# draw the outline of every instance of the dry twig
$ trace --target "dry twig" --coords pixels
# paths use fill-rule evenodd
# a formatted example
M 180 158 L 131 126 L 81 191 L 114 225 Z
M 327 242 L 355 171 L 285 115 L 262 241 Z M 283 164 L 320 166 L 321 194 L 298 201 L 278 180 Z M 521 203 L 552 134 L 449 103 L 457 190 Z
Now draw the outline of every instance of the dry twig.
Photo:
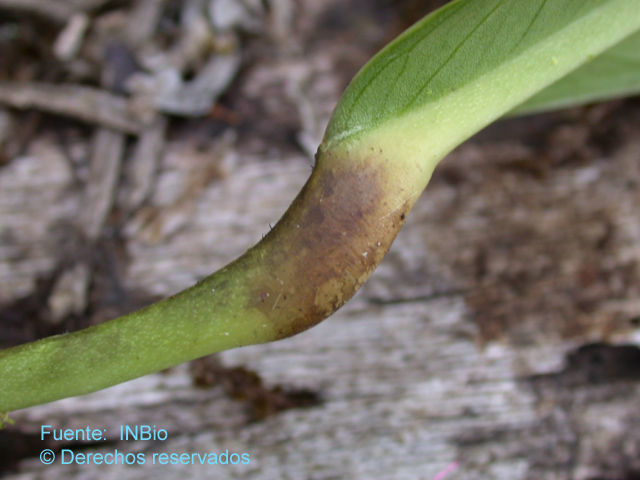
M 124 148 L 124 136 L 120 133 L 102 127 L 96 132 L 93 143 L 93 152 L 91 157 L 90 176 L 85 193 L 84 209 L 82 210 L 81 221 L 86 235 L 91 239 L 97 238 L 100 234 L 113 204 L 119 178 Z
M 129 180 L 132 185 L 126 200 L 128 208 L 133 210 L 140 206 L 147 198 L 152 191 L 158 165 L 159 165 L 164 145 L 167 125 L 167 120 L 165 116 L 158 115 L 157 119 L 150 127 L 140 134 L 132 156 L 129 162 L 130 167 L 129 172 Z
M 183 85 L 176 90 L 163 93 L 156 98 L 155 103 L 158 109 L 166 113 L 189 116 L 201 116 L 209 113 L 218 97 L 225 91 L 235 76 L 240 67 L 241 57 L 239 51 L 234 51 L 227 54 L 213 55 L 192 81 Z
M 146 123 L 131 114 L 129 103 L 126 98 L 111 94 L 103 90 L 76 85 L 56 85 L 36 82 L 23 84 L 0 82 L 0 103 L 16 108 L 23 109 L 33 108 L 76 118 L 91 123 L 97 124 L 123 132 L 137 134 L 143 129 Z
M 56 0 L 0 0 L 0 8 L 6 10 L 14 10 L 23 12 L 32 13 L 41 17 L 50 19 L 56 23 L 63 24 L 67 22 L 70 17 L 77 11 L 67 2 Z

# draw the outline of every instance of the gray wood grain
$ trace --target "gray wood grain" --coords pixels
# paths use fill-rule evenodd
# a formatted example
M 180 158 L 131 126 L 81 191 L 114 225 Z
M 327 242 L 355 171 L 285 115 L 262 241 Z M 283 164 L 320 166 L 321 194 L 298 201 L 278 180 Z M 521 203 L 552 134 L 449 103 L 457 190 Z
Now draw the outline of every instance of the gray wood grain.
M 589 330 L 568 339 L 551 330 L 535 332 L 526 343 L 505 335 L 503 339 L 484 341 L 466 297 L 464 282 L 443 262 L 445 250 L 457 244 L 452 236 L 481 220 L 468 211 L 438 220 L 451 196 L 450 187 L 436 179 L 433 187 L 420 200 L 388 256 L 368 284 L 344 309 L 312 330 L 283 341 L 224 352 L 218 356 L 226 366 L 241 365 L 258 373 L 266 385 L 311 390 L 321 396 L 320 404 L 306 409 L 291 409 L 253 423 L 244 405 L 228 397 L 220 385 L 205 389 L 193 387 L 190 371 L 185 365 L 100 392 L 21 411 L 12 415 L 22 430 L 36 432 L 42 423 L 71 428 L 94 427 L 108 429 L 114 438 L 121 424 L 149 424 L 168 429 L 169 437 L 166 442 L 118 442 L 86 451 L 144 452 L 148 459 L 155 452 L 248 452 L 252 460 L 248 466 L 148 465 L 139 467 L 41 465 L 37 459 L 24 461 L 21 475 L 7 475 L 7 479 L 68 478 L 157 478 L 330 479 L 433 479 L 450 466 L 450 479 L 588 479 L 610 472 L 620 475 L 637 464 L 640 385 L 637 376 L 582 364 L 592 354 L 579 346 L 607 340 L 609 345 L 595 352 L 620 362 L 622 344 L 640 344 L 639 328 L 621 330 L 606 340 Z M 179 217 L 180 228 L 166 231 L 148 224 L 129 229 L 132 260 L 127 286 L 169 295 L 239 253 L 276 220 L 309 173 L 305 158 L 291 157 L 283 161 L 265 163 L 247 157 L 237 162 L 227 177 L 211 181 L 194 197 L 178 203 L 185 208 L 156 211 L 155 222 L 171 222 L 171 214 Z M 197 162 L 168 154 L 163 166 L 154 203 L 162 205 L 189 192 L 189 177 Z M 631 145 L 611 163 L 597 166 L 603 196 L 616 184 L 612 169 L 626 169 L 629 152 L 638 151 Z M 565 186 L 562 195 L 579 195 L 584 170 L 576 169 L 549 183 L 548 197 L 557 184 Z M 614 221 L 634 232 L 638 220 L 621 198 L 611 212 Z M 464 165 L 478 153 L 472 144 L 449 159 L 455 165 Z M 619 446 L 617 461 L 605 459 Z M 637 253 L 630 245 L 624 256 Z

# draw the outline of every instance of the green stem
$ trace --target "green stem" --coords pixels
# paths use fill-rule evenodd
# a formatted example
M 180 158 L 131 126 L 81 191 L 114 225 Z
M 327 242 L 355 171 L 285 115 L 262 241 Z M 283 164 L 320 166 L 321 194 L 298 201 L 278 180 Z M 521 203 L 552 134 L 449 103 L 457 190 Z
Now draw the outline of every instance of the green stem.
M 221 350 L 284 338 L 311 327 L 332 313 L 353 295 L 383 257 L 427 179 L 398 179 L 396 170 L 382 157 L 371 157 L 364 161 L 326 153 L 319 160 L 309 180 L 282 219 L 262 241 L 234 262 L 187 290 L 136 312 L 78 332 L 51 337 L 0 352 L 0 411 L 7 411 L 94 391 Z
M 45 339 L 0 352 L 0 413 L 96 390 L 221 350 L 284 338 L 311 327 L 340 307 L 365 281 L 390 247 L 408 212 L 427 183 L 436 164 L 455 146 L 532 95 L 640 28 L 639 0 L 461 0 L 452 2 L 407 31 L 375 57 L 355 78 L 337 107 L 322 145 L 311 177 L 278 224 L 262 241 L 234 262 L 186 291 L 139 311 L 86 330 Z

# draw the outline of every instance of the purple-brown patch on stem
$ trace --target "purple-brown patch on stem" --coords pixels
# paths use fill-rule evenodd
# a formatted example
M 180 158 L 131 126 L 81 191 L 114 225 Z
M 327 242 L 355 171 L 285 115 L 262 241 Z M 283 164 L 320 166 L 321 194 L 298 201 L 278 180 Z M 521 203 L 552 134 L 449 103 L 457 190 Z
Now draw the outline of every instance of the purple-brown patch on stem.
M 386 253 L 402 224 L 412 202 L 408 197 L 402 204 L 399 195 L 404 190 L 390 183 L 386 166 L 376 158 L 369 162 L 356 164 L 346 161 L 318 162 L 311 176 L 289 209 L 278 223 L 261 242 L 247 253 L 259 266 L 260 274 L 255 277 L 247 307 L 259 309 L 275 327 L 277 338 L 288 337 L 313 326 L 342 306 L 366 280 Z M 390 203 L 401 206 L 397 208 L 390 207 Z

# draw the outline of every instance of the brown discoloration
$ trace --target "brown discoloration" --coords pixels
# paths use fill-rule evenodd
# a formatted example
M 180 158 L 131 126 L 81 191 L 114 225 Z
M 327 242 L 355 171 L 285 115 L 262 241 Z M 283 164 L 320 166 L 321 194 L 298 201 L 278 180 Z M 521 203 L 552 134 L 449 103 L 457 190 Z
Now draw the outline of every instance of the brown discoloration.
M 208 356 L 193 361 L 190 366 L 191 373 L 194 385 L 204 388 L 222 385 L 226 393 L 230 398 L 242 402 L 247 408 L 250 421 L 258 421 L 263 420 L 270 416 L 289 409 L 310 407 L 320 404 L 322 400 L 320 393 L 311 390 L 284 385 L 267 386 L 257 372 L 241 366 L 229 367 L 222 365 L 215 356 Z
M 260 310 L 275 327 L 277 338 L 291 336 L 316 324 L 344 304 L 365 281 L 386 253 L 402 224 L 411 203 L 409 199 L 402 203 L 402 188 L 389 182 L 385 164 L 377 159 L 370 159 L 365 163 L 329 160 L 324 165 L 320 160 L 312 175 L 288 211 L 263 241 L 247 253 L 259 263 L 262 274 L 257 277 L 247 306 Z

